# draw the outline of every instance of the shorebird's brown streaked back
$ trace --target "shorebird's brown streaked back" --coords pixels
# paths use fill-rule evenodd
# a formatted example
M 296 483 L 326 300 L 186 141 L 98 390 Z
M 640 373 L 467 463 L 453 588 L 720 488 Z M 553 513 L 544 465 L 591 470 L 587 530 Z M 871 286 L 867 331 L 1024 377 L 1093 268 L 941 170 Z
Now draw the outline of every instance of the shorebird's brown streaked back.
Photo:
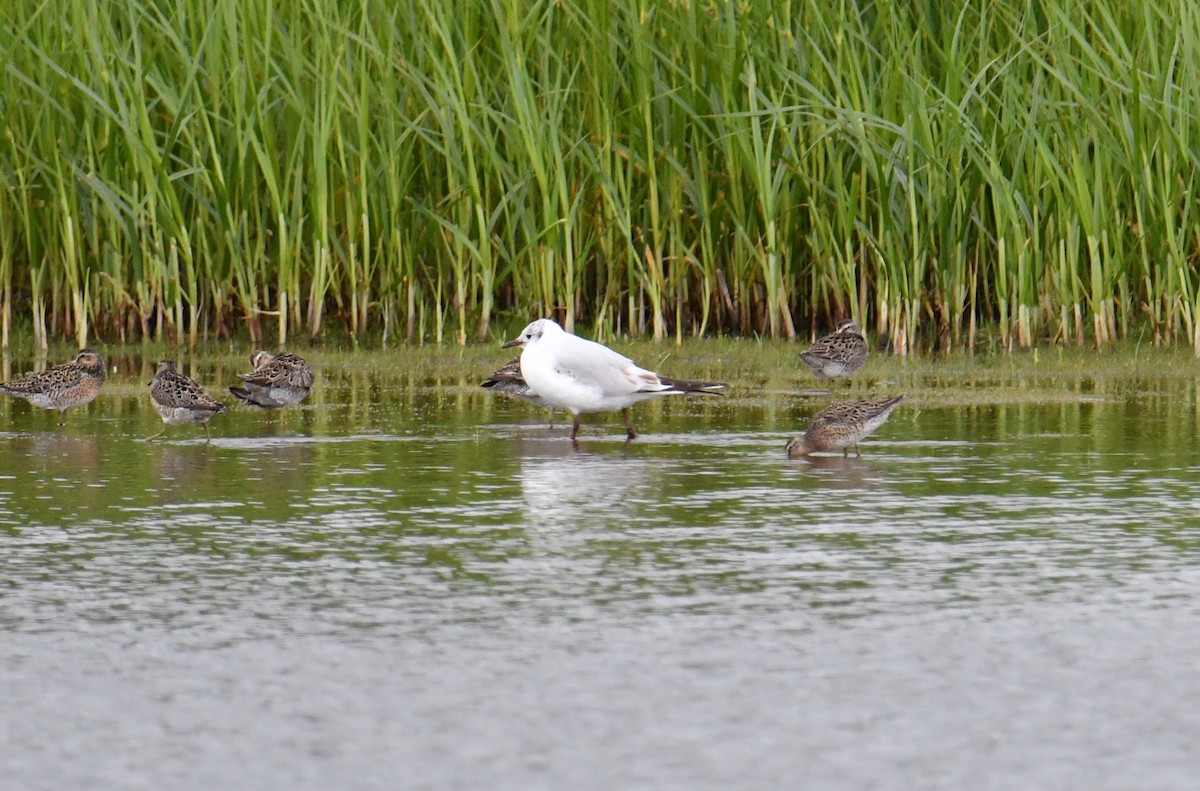
M 847 456 L 849 447 L 854 447 L 859 456 L 858 443 L 884 423 L 904 396 L 892 396 L 834 403 L 818 412 L 811 420 L 804 434 L 793 438 L 786 446 L 789 457 L 805 456 L 813 452 L 842 449 Z
M 163 360 L 158 363 L 156 373 L 150 385 L 151 400 L 164 422 L 163 430 L 149 439 L 154 439 L 165 434 L 167 425 L 189 423 L 200 423 L 204 427 L 207 441 L 211 438 L 206 422 L 214 415 L 226 410 L 225 405 L 215 400 L 194 380 L 177 371 L 174 360 Z
M 834 332 L 815 341 L 809 349 L 801 353 L 801 359 L 819 378 L 832 379 L 850 375 L 859 369 L 867 359 L 868 347 L 860 328 L 852 319 L 843 319 Z
M 73 361 L 54 366 L 39 373 L 29 375 L 0 385 L 0 391 L 12 396 L 22 398 L 41 408 L 62 410 L 86 404 L 95 398 L 106 380 L 106 361 L 100 353 L 90 348 L 84 348 L 79 351 Z
M 546 408 L 553 408 L 527 384 L 521 372 L 520 357 L 513 359 L 497 370 L 487 379 L 481 383 L 481 387 Z
M 487 379 L 481 383 L 481 387 L 547 409 L 549 413 L 549 426 L 553 428 L 553 407 L 530 387 L 521 374 L 520 357 L 513 359 L 497 370 Z
M 283 352 L 273 355 L 264 350 L 258 350 L 251 355 L 250 362 L 254 370 L 247 374 L 239 375 L 245 386 L 229 388 L 230 393 L 245 403 L 265 409 L 273 409 L 298 403 L 309 394 L 315 379 L 312 369 L 304 359 L 294 353 Z

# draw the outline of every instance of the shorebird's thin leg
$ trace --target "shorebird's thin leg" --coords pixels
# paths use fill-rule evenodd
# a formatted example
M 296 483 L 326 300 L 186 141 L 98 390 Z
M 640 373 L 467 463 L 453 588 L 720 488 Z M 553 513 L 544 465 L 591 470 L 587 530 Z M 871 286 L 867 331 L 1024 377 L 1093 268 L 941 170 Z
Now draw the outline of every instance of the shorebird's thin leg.
M 548 421 L 549 425 L 548 427 L 552 429 L 554 426 L 554 411 L 552 408 L 548 410 Z
M 848 458 L 848 452 L 849 446 L 845 446 L 843 449 L 843 454 L 844 458 Z
M 146 438 L 146 441 L 157 439 L 162 436 L 166 433 L 167 429 L 165 423 L 162 430 L 156 434 Z
M 575 440 L 580 428 L 580 417 L 577 413 L 574 417 L 573 427 L 570 439 Z
M 637 434 L 631 422 L 630 409 L 627 407 L 621 411 L 624 417 L 627 434 L 628 439 L 633 439 L 637 437 Z
M 856 444 L 855 443 L 856 458 L 861 458 L 861 450 L 860 450 L 858 445 Z
M 211 444 L 211 435 L 206 422 L 201 424 L 205 431 L 206 437 L 206 444 Z

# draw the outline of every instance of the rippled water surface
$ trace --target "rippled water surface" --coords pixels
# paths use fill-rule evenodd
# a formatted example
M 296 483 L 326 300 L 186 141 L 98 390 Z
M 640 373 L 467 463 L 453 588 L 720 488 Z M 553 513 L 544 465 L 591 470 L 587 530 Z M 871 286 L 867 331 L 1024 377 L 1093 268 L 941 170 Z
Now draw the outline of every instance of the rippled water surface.
M 310 404 L 269 417 L 237 407 L 213 420 L 211 445 L 195 427 L 172 427 L 161 442 L 141 441 L 161 427 L 144 394 L 150 363 L 130 362 L 90 407 L 59 416 L 6 402 L 0 412 L 0 630 L 0 776 L 10 789 L 413 788 L 597 789 L 814 788 L 1193 788 L 1200 773 L 1200 460 L 1195 382 L 1147 378 L 1102 389 L 1043 383 L 1043 398 L 939 398 L 936 385 L 923 386 L 854 457 L 784 458 L 783 443 L 827 399 L 791 393 L 673 401 L 634 408 L 643 437 L 626 444 L 617 416 L 588 418 L 578 448 L 537 409 L 477 390 L 470 382 L 324 367 Z M 196 374 L 228 384 L 233 372 L 216 365 Z M 903 392 L 918 377 L 877 387 Z

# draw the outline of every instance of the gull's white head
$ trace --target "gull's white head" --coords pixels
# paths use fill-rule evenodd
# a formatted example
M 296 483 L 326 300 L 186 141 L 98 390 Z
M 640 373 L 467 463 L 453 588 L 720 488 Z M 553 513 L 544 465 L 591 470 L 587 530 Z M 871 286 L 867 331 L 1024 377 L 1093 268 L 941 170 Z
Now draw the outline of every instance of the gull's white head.
M 564 332 L 560 325 L 550 319 L 538 319 L 527 325 L 518 337 L 503 344 L 502 348 L 508 348 L 517 346 L 524 347 L 537 343 L 546 335 L 559 334 Z

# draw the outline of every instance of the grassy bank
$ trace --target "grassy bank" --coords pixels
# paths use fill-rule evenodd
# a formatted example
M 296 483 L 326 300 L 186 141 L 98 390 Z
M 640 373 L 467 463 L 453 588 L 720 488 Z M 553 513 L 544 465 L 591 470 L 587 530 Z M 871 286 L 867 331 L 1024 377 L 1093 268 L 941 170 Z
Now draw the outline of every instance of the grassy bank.
M 550 313 L 588 334 L 645 334 L 657 339 L 712 333 L 807 336 L 852 313 L 897 350 L 973 348 L 984 328 L 1009 349 L 1045 341 L 1103 345 L 1148 328 L 1153 340 L 1200 347 L 1200 284 L 1196 201 L 1200 90 L 1200 11 L 1186 3 L 1049 2 L 889 3 L 753 2 L 336 0 L 278 5 L 267 0 L 184 0 L 170 4 L 117 0 L 12 1 L 0 12 L 4 131 L 0 146 L 0 339 L 7 346 L 14 319 L 28 319 L 40 346 L 53 337 L 198 341 L 241 331 L 273 343 L 327 332 L 380 333 L 386 340 L 469 341 Z
M 910 405 L 927 406 L 1023 403 L 1083 403 L 1093 400 L 1138 402 L 1145 399 L 1172 398 L 1181 410 L 1200 418 L 1195 359 L 1187 347 L 1166 348 L 1120 341 L 1100 352 L 1071 346 L 1002 353 L 973 353 L 963 348 L 946 355 L 933 352 L 897 356 L 874 352 L 855 376 L 832 383 L 818 379 L 799 361 L 797 345 L 757 337 L 686 338 L 679 344 L 661 344 L 648 339 L 614 342 L 614 349 L 666 376 L 726 382 L 730 386 L 723 403 L 737 404 L 858 398 L 889 393 L 904 394 Z M 501 398 L 479 386 L 492 372 L 515 356 L 515 349 L 501 349 L 498 344 L 445 344 L 383 349 L 326 346 L 302 351 L 322 381 L 348 377 L 366 382 L 378 379 L 406 382 L 406 386 L 446 388 L 462 393 Z M 102 346 L 111 373 L 104 392 L 145 397 L 157 359 L 177 359 L 181 367 L 224 395 L 224 386 L 238 383 L 237 374 L 247 372 L 250 349 L 243 341 L 207 341 L 188 349 L 155 342 Z M 40 355 L 24 338 L 14 353 L 0 356 L 0 381 L 71 358 L 75 352 L 70 344 L 54 342 L 48 358 Z M 371 398 L 386 401 L 391 398 L 376 391 Z

